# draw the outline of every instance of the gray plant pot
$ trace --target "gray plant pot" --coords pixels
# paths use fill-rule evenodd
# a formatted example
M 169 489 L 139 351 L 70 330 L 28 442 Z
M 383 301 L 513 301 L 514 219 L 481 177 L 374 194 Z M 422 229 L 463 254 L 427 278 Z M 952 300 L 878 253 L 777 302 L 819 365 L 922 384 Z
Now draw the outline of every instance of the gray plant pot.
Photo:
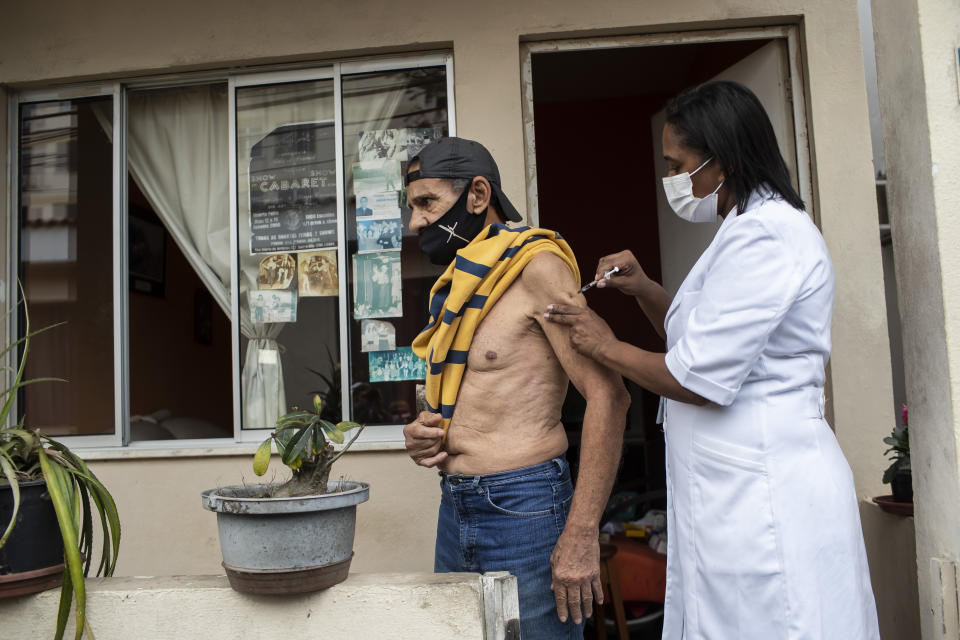
M 223 564 L 232 587 L 237 591 L 256 594 L 288 594 L 315 591 L 329 587 L 346 579 L 352 557 L 357 505 L 369 499 L 369 485 L 361 482 L 344 481 L 329 483 L 329 494 L 288 498 L 261 498 L 265 485 L 230 486 L 207 490 L 202 493 L 203 508 L 216 512 Z

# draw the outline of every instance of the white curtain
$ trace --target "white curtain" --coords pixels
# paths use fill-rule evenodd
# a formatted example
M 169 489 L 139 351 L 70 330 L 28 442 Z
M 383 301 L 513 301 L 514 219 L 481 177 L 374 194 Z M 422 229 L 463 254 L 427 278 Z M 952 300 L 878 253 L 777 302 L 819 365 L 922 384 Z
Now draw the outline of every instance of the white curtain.
M 153 91 L 129 92 L 128 97 L 128 116 L 127 159 L 130 173 L 188 261 L 225 314 L 230 317 L 230 224 L 228 166 L 228 101 L 226 85 L 200 85 Z M 277 418 L 286 411 L 284 380 L 277 339 L 284 325 L 254 323 L 250 317 L 247 293 L 250 289 L 248 277 L 241 277 L 240 308 L 240 331 L 249 341 L 242 373 L 243 427 L 248 428 L 273 427 Z M 113 138 L 109 119 L 101 117 L 100 122 Z

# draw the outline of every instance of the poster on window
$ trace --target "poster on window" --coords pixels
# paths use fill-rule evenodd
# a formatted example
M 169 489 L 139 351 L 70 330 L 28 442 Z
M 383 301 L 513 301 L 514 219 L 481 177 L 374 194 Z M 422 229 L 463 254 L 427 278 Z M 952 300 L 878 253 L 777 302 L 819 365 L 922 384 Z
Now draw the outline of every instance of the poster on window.
M 357 254 L 353 256 L 354 280 L 354 315 L 355 319 L 394 317 L 402 317 L 401 276 L 401 268 L 400 251 L 386 251 L 382 252 Z
M 337 246 L 335 126 L 332 120 L 284 125 L 273 130 L 252 147 L 249 171 L 250 215 L 250 250 L 252 254 L 292 252 Z
M 368 361 L 370 376 L 370 382 L 387 382 L 413 380 L 424 380 L 426 372 L 426 363 L 415 355 L 410 347 L 400 347 L 394 351 L 378 352 L 368 352 Z
M 297 297 L 295 291 L 272 290 L 248 291 L 248 296 L 251 318 L 254 323 L 273 323 L 296 322 L 297 316 Z
M 337 265 L 337 249 L 314 252 L 302 252 L 298 254 L 298 279 L 299 287 L 298 291 L 300 297 L 326 297 L 339 295 L 339 283 Z
M 390 218 L 357 220 L 358 251 L 362 252 L 392 250 L 401 250 L 402 236 L 402 223 L 398 211 L 396 217 Z

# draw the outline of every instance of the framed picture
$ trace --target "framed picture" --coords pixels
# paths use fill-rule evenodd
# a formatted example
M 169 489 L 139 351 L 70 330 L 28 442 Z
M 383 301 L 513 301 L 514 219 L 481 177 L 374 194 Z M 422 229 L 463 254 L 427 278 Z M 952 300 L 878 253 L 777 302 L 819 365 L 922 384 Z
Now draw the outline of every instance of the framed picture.
M 130 251 L 129 260 L 130 289 L 134 291 L 156 296 L 163 296 L 165 283 L 165 266 L 166 230 L 163 225 L 132 216 L 129 220 Z

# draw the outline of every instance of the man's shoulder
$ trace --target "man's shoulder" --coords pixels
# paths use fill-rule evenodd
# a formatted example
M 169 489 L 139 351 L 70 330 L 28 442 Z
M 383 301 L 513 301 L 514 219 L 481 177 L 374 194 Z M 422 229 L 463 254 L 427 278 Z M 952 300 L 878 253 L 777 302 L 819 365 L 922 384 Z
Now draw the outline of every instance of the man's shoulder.
M 541 251 L 533 256 L 524 268 L 521 274 L 521 279 L 526 286 L 537 291 L 554 291 L 575 288 L 575 279 L 570 267 L 566 261 L 558 255 L 550 251 Z

